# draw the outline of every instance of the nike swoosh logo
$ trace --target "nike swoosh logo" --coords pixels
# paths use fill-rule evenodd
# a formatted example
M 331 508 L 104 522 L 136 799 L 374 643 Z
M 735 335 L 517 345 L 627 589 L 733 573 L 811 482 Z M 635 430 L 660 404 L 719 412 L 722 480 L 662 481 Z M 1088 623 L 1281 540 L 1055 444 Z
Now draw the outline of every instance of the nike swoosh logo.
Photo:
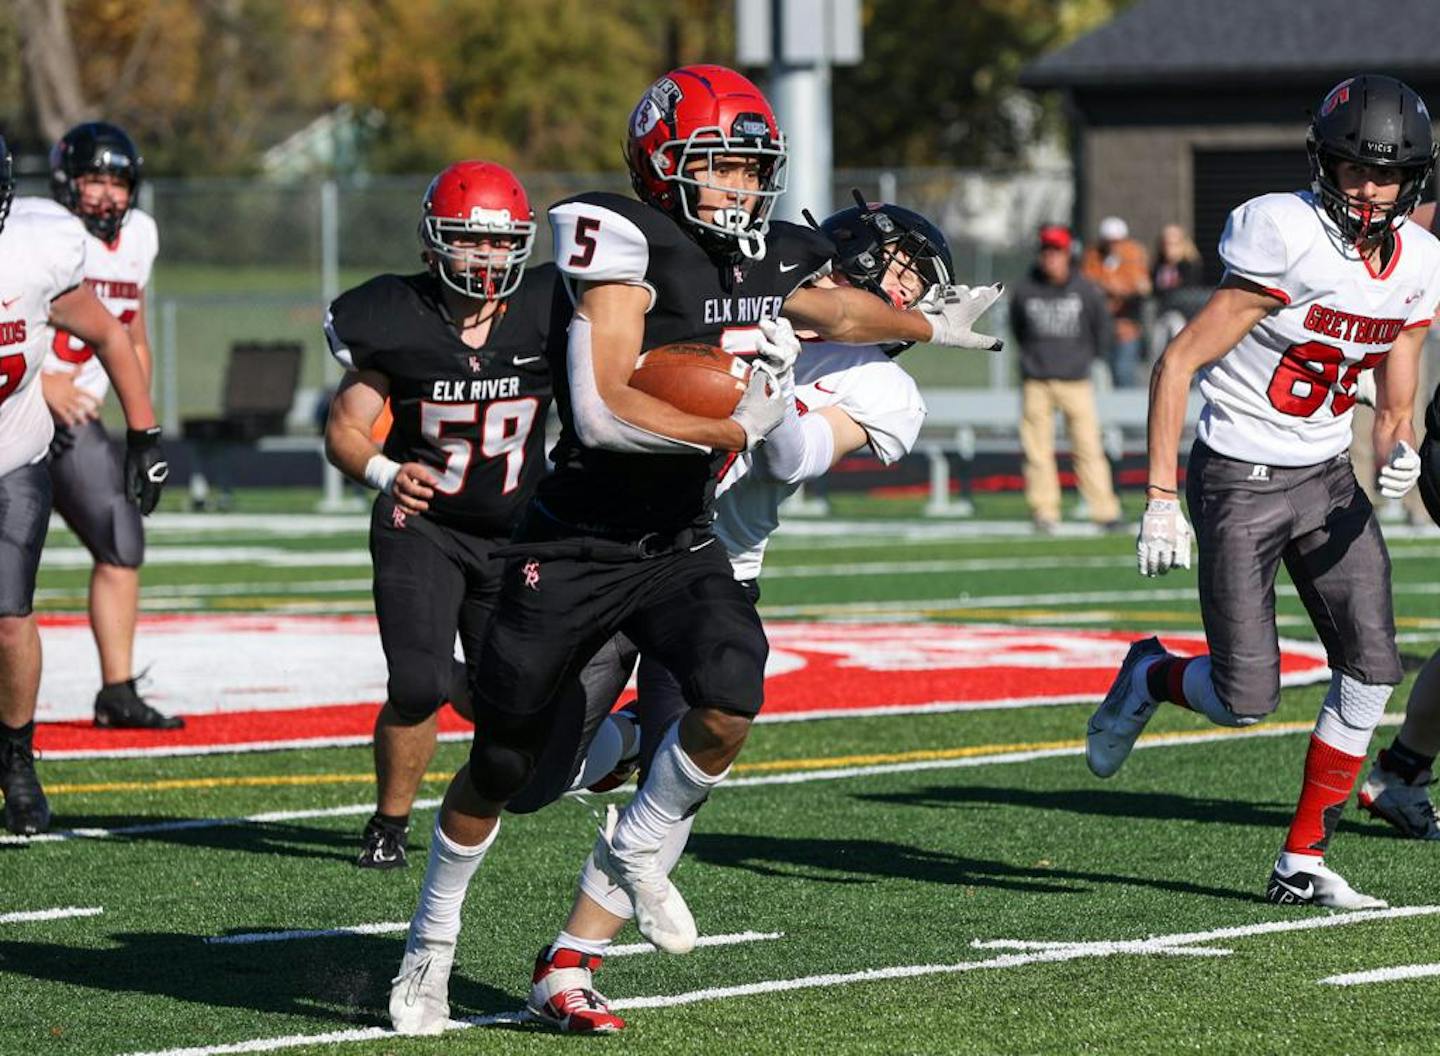
M 538 355 L 526 357 L 514 357 L 512 361 L 513 365 L 518 366 L 527 365 L 539 361 L 542 357 Z
M 827 388 L 818 382 L 814 382 L 814 388 L 817 390 L 829 394 L 836 394 L 835 390 Z
M 0 309 L 8 310 L 17 302 L 21 299 L 20 295 L 0 303 Z
M 1289 892 L 1302 900 L 1310 900 L 1314 894 L 1314 886 L 1313 881 L 1307 883 L 1303 889 L 1296 887 L 1277 877 L 1273 882 L 1278 886 Z
M 788 264 L 782 263 L 778 265 L 778 270 L 782 273 L 787 273 L 799 267 L 799 263 L 792 263 Z

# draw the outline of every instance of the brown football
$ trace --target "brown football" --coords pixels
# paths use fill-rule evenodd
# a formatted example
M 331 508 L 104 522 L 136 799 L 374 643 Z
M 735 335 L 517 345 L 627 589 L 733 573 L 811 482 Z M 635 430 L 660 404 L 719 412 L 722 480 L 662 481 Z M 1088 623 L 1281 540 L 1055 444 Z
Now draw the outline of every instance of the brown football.
M 744 391 L 751 370 L 748 364 L 717 347 L 700 343 L 675 343 L 658 347 L 641 354 L 631 378 L 631 386 L 668 403 L 685 412 L 706 418 L 725 418 L 731 414 Z

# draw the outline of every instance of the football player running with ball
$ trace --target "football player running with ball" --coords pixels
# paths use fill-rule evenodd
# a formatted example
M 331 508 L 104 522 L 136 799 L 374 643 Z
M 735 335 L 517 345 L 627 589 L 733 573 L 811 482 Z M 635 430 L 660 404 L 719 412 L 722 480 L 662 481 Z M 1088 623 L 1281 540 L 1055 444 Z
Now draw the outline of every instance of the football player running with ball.
M 38 381 L 48 344 L 49 326 L 73 335 L 91 346 L 117 391 L 128 427 L 124 474 L 126 498 L 146 514 L 155 507 L 168 472 L 144 372 L 124 327 L 86 284 L 86 230 L 70 212 L 9 214 L 14 188 L 11 156 L 0 137 L 0 789 L 4 795 L 4 823 L 11 833 L 26 835 L 46 832 L 50 823 L 50 808 L 35 770 L 33 746 L 34 717 L 41 672 L 41 645 L 33 610 L 36 575 L 52 505 L 51 477 L 45 462 L 55 430 Z
M 1226 726 L 1248 726 L 1276 710 L 1281 674 L 1275 615 L 1275 578 L 1283 561 L 1327 651 L 1332 678 L 1309 744 L 1299 802 L 1265 893 L 1270 902 L 1353 909 L 1383 906 L 1382 900 L 1359 893 L 1324 862 L 1328 843 L 1402 668 L 1396 646 L 1388 554 L 1370 502 L 1356 483 L 1347 454 L 1357 381 L 1365 370 L 1376 371 L 1375 451 L 1387 459 L 1377 475 L 1382 495 L 1399 498 L 1414 486 L 1421 470 L 1411 421 L 1421 345 L 1440 298 L 1440 242 L 1407 219 L 1432 171 L 1435 153 L 1429 114 L 1416 92 L 1388 76 L 1364 75 L 1342 81 L 1325 96 L 1309 129 L 1312 191 L 1259 196 L 1234 210 L 1218 247 L 1227 269 L 1218 290 L 1157 362 L 1150 386 L 1148 501 L 1137 546 L 1141 573 L 1154 576 L 1190 564 L 1191 532 L 1177 498 L 1177 449 L 1190 382 L 1197 373 L 1205 404 L 1188 466 L 1186 495 L 1199 552 L 1199 596 L 1210 654 L 1186 659 L 1167 653 L 1155 637 L 1135 643 L 1087 730 L 1087 762 L 1094 773 L 1105 778 L 1118 771 L 1160 701 L 1170 701 Z
M 719 484 L 714 531 L 728 556 L 736 581 L 755 603 L 768 539 L 779 524 L 782 505 L 804 482 L 820 478 L 844 456 L 866 447 L 888 465 L 912 450 L 927 411 L 915 382 L 892 358 L 907 345 L 848 345 L 810 342 L 796 360 L 792 385 L 786 388 L 786 417 L 759 446 L 733 459 Z M 613 1033 L 625 1025 L 594 988 L 593 977 L 612 941 L 634 915 L 630 897 L 589 857 L 585 862 L 567 924 L 536 961 L 528 1007 L 532 1014 L 568 1033 Z M 921 215 L 893 204 L 860 205 L 836 213 L 819 225 L 837 246 L 831 280 L 870 291 L 898 308 L 909 308 L 932 287 L 949 282 L 953 263 L 943 234 Z M 667 732 L 689 710 L 682 686 L 671 672 L 651 657 L 640 658 L 638 701 L 611 716 L 585 762 L 585 774 L 605 775 L 597 789 L 611 787 L 638 766 L 644 780 Z M 660 852 L 667 873 L 682 853 L 697 813 L 693 809 L 669 832 Z
M 761 705 L 767 642 L 756 611 L 711 531 L 715 482 L 728 457 L 752 449 L 787 415 L 784 391 L 800 347 L 778 316 L 836 341 L 927 341 L 969 348 L 995 348 L 998 342 L 971 329 L 1000 290 L 941 287 L 916 311 L 898 311 L 861 289 L 818 289 L 811 282 L 828 270 L 833 248 L 823 234 L 767 218 L 783 187 L 786 145 L 768 102 L 747 78 L 720 66 L 676 69 L 649 88 L 631 116 L 626 156 L 639 201 L 612 194 L 582 194 L 550 209 L 557 263 L 573 291 L 576 312 L 555 378 L 562 433 L 552 454 L 556 470 L 542 482 L 510 549 L 496 614 L 476 668 L 485 675 L 471 684 L 477 726 L 469 763 L 455 776 L 438 817 L 427 872 L 390 999 L 391 1020 L 401 1033 L 439 1033 L 448 1019 L 448 983 L 466 888 L 497 835 L 500 812 L 532 776 L 551 726 L 557 690 L 618 630 L 677 677 L 691 708 L 658 748 L 644 787 L 595 851 L 601 869 L 630 896 L 641 933 L 666 952 L 686 953 L 696 942 L 694 918 L 670 880 L 663 851 L 670 834 L 727 774 Z M 731 417 L 706 418 L 688 414 L 630 385 L 641 351 L 681 341 L 704 342 L 755 355 L 757 365 Z

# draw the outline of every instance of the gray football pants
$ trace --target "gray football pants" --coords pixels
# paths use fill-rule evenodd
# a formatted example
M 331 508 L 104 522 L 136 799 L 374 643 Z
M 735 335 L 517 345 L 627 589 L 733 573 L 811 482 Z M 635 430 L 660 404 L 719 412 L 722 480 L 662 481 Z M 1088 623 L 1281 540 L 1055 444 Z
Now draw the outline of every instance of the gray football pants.
M 1203 620 L 1211 657 L 1213 683 L 1221 701 L 1237 716 L 1266 716 L 1278 706 L 1281 671 L 1275 612 L 1275 580 L 1282 561 L 1327 652 L 1330 667 L 1366 684 L 1397 685 L 1403 677 L 1396 643 L 1388 553 L 1369 499 L 1358 486 L 1347 455 L 1307 467 L 1258 466 L 1224 457 L 1196 441 L 1188 465 L 1186 495 L 1198 547 L 1198 581 Z

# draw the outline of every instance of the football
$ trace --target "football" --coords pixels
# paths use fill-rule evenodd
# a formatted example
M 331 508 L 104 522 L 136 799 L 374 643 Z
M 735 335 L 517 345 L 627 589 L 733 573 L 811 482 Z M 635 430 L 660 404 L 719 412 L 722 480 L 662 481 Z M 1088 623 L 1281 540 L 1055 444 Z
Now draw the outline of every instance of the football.
M 699 343 L 675 343 L 658 347 L 641 354 L 631 378 L 631 386 L 688 413 L 707 418 L 726 418 L 732 413 L 745 389 L 751 371 L 748 364 L 717 347 Z

